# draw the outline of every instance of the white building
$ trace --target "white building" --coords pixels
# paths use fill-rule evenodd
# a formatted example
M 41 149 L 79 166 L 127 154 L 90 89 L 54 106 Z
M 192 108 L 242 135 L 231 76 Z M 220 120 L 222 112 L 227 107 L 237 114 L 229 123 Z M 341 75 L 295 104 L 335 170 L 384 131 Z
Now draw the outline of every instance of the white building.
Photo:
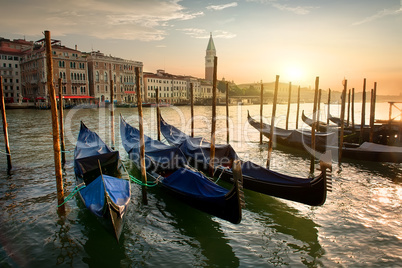
M 20 63 L 25 52 L 33 46 L 33 42 L 29 42 L 21 39 L 11 41 L 11 40 L 0 38 L 0 74 L 3 78 L 3 88 L 5 100 L 6 103 L 14 103 L 23 101 L 22 87 L 21 74 L 21 70 Z
M 188 91 L 189 84 L 185 76 L 178 76 L 166 73 L 164 70 L 157 70 L 157 74 L 151 73 L 144 73 L 144 78 L 146 91 L 144 101 L 149 102 L 155 103 L 156 99 L 156 89 L 160 90 L 159 91 L 159 100 L 161 103 L 178 104 L 182 103 L 187 102 L 189 98 Z

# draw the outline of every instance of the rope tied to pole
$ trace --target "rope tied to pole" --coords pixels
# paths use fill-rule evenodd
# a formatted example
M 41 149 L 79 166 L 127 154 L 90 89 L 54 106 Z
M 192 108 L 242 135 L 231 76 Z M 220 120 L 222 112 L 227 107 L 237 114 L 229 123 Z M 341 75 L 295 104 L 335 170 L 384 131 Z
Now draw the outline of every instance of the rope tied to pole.
M 225 170 L 227 170 L 231 169 L 222 165 L 218 165 L 215 169 L 214 173 L 212 174 L 215 175 L 215 174 L 218 169 L 219 168 L 223 168 L 220 170 L 222 170 L 219 176 L 218 175 L 218 179 L 214 182 L 217 183 L 218 183 L 218 182 L 220 179 Z
M 155 182 L 150 182 L 144 183 L 140 180 L 131 175 L 129 175 L 130 178 L 132 182 L 133 182 L 141 186 L 153 187 L 157 185 L 158 185 L 159 180 L 159 176 Z
M 82 183 L 79 185 L 75 186 L 75 187 L 72 192 L 72 193 L 69 194 L 65 199 L 63 203 L 57 206 L 57 207 L 61 207 L 63 205 L 73 197 L 77 192 L 86 187 L 87 186 L 83 183 Z

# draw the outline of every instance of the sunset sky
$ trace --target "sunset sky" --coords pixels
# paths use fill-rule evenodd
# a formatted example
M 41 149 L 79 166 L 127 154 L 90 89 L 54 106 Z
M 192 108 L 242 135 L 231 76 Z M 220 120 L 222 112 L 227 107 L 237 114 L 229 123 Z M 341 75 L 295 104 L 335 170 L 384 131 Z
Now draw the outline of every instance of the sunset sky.
M 159 69 L 164 69 L 169 73 L 204 77 L 204 58 L 210 32 L 213 36 L 218 58 L 218 80 L 223 77 L 238 84 L 258 81 L 271 82 L 280 74 L 280 81 L 297 85 L 314 87 L 315 76 L 320 76 L 320 89 L 341 90 L 344 76 L 348 81 L 348 87 L 361 91 L 364 78 L 367 78 L 367 88 L 371 89 L 377 81 L 377 93 L 399 95 L 402 91 L 402 0 L 270 0 L 210 1 L 116 0 L 112 1 L 100 0 L 0 0 L 1 11 L 0 22 L 0 38 L 24 38 L 35 41 L 43 37 L 43 30 L 50 30 L 52 38 L 61 40 L 63 45 L 73 48 L 76 44 L 79 50 L 87 52 L 97 50 L 109 55 L 143 62 L 145 71 L 155 72 Z

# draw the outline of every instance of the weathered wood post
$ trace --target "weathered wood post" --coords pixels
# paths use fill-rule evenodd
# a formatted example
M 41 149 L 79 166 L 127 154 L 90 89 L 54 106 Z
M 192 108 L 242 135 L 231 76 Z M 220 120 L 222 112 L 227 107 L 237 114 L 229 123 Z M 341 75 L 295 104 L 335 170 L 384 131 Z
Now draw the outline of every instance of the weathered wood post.
M 271 120 L 270 132 L 270 136 L 268 144 L 268 149 L 267 168 L 271 167 L 270 166 L 271 159 L 272 153 L 273 144 L 274 132 L 275 125 L 276 107 L 278 91 L 279 79 L 279 75 L 276 75 L 275 89 L 274 94 L 272 111 Z
M 374 128 L 375 114 L 376 96 L 376 92 L 377 82 L 374 83 L 374 88 L 372 91 L 371 105 L 370 114 L 370 131 L 369 138 L 370 142 L 373 142 L 374 136 Z
M 216 120 L 216 109 L 217 79 L 217 58 L 215 55 L 214 60 L 214 66 L 213 81 L 213 85 L 212 94 L 213 92 L 212 101 L 212 117 L 211 136 L 211 140 L 210 159 L 210 176 L 212 177 L 214 172 L 215 156 L 215 140 Z
M 316 131 L 318 131 L 319 124 L 320 120 L 320 116 L 321 108 L 320 109 L 321 103 L 322 89 L 319 89 L 318 92 L 317 108 L 317 116 L 316 127 Z
M 111 77 L 110 82 L 110 107 L 111 125 L 111 147 L 114 151 L 115 143 L 114 126 L 114 82 L 112 78 L 112 75 L 110 74 Z
M 319 81 L 319 77 L 316 77 L 315 84 L 314 102 L 313 109 L 313 123 L 311 127 L 311 147 L 310 166 L 310 173 L 312 177 L 314 175 L 315 159 L 315 134 L 317 126 L 317 105 L 318 101 Z
M 350 116 L 351 100 L 351 91 L 349 88 L 348 95 L 348 99 L 347 114 L 347 127 L 349 127 L 350 123 Z
M 159 88 L 157 85 L 156 90 L 156 109 L 157 125 L 157 137 L 160 142 L 161 139 L 161 132 L 160 128 L 161 120 L 160 112 L 159 99 Z
M 136 86 L 137 104 L 139 121 L 140 141 L 140 165 L 142 181 L 143 184 L 142 189 L 142 200 L 144 204 L 148 204 L 147 197 L 147 187 L 145 186 L 147 183 L 147 178 L 145 162 L 145 147 L 144 136 L 143 121 L 142 100 L 141 92 L 140 79 L 140 69 L 139 67 L 135 67 L 135 78 Z
M 50 32 L 45 30 L 46 55 L 47 82 L 47 85 L 49 89 L 49 93 L 51 104 L 52 123 L 53 135 L 53 143 L 54 155 L 55 167 L 56 181 L 57 191 L 58 205 L 61 205 L 64 201 L 64 194 L 62 173 L 62 169 L 60 151 L 60 142 L 59 125 L 57 115 L 57 108 L 56 95 L 53 80 L 53 65 L 52 54 Z M 64 211 L 64 205 L 59 207 L 59 210 Z
M 191 137 L 194 137 L 194 86 L 192 82 L 190 85 L 190 92 L 191 100 L 190 98 L 191 108 Z
M 289 86 L 288 99 L 287 114 L 286 119 L 286 130 L 288 130 L 289 116 L 290 111 L 291 97 L 291 92 L 292 84 L 293 83 L 289 82 Z
M 12 168 L 11 160 L 11 156 L 9 144 L 8 133 L 8 126 L 6 117 L 5 106 L 4 96 L 3 87 L 3 79 L 1 75 L 0 78 L 0 87 L 1 109 L 2 115 L 3 127 L 5 146 L 7 158 L 7 171 L 9 175 Z
M 359 144 L 361 144 L 363 142 L 364 138 L 364 134 L 365 116 L 365 112 L 366 94 L 366 78 L 364 78 L 363 86 L 362 99 L 362 105 L 361 118 L 360 135 L 359 140 Z
M 227 137 L 227 143 L 228 145 L 230 140 L 229 133 L 229 84 L 227 81 L 226 86 L 226 121 Z
M 329 119 L 331 115 L 330 113 L 330 109 L 331 95 L 331 89 L 328 89 L 328 100 L 327 115 L 327 124 L 329 127 Z
M 261 88 L 260 97 L 261 101 L 260 106 L 260 144 L 262 144 L 263 140 L 263 135 L 261 130 L 263 129 L 263 84 L 261 79 Z
M 347 86 L 347 82 L 346 78 L 343 82 L 344 86 L 344 88 L 342 92 L 341 114 L 341 125 L 340 136 L 338 160 L 338 164 L 339 166 L 341 165 L 342 151 L 343 147 L 344 131 L 344 124 L 345 110 L 346 94 Z
M 59 97 L 59 115 L 60 131 L 60 135 L 61 153 L 61 160 L 63 165 L 64 165 L 66 161 L 65 158 L 65 150 L 64 131 L 64 123 L 63 106 L 63 102 L 62 83 L 62 79 L 60 78 L 58 79 Z
M 297 105 L 296 120 L 296 129 L 298 129 L 299 116 L 300 104 L 300 86 L 298 86 L 298 90 Z
M 353 134 L 355 131 L 355 127 L 354 112 L 354 108 L 355 92 L 355 88 L 352 88 L 352 92 L 351 105 L 351 116 L 352 130 Z

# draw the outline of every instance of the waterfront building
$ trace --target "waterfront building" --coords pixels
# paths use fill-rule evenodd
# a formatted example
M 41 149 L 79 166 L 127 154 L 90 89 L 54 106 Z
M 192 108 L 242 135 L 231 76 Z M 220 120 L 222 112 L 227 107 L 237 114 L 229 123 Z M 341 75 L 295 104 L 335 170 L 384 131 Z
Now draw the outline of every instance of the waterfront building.
M 187 77 L 183 76 L 175 75 L 167 73 L 163 70 L 157 70 L 157 73 L 149 73 L 151 72 L 144 73 L 144 78 L 146 91 L 144 101 L 149 102 L 155 103 L 156 99 L 156 89 L 159 89 L 159 99 L 161 103 L 178 104 L 187 103 L 189 98 L 189 85 Z
M 61 78 L 63 95 L 65 100 L 71 103 L 77 104 L 82 102 L 86 102 L 94 97 L 89 96 L 88 73 L 87 63 L 85 55 L 76 48 L 74 49 L 63 46 L 59 40 L 52 40 L 53 79 L 57 96 L 59 90 L 58 87 L 58 79 Z M 49 86 L 47 82 L 46 52 L 45 45 L 45 39 L 41 39 L 36 42 L 29 52 L 25 53 L 21 62 L 22 88 L 24 97 L 35 102 L 37 107 L 48 107 L 49 103 Z
M 212 82 L 213 81 L 214 65 L 214 58 L 216 55 L 216 51 L 212 36 L 212 32 L 210 35 L 210 37 L 206 51 L 205 62 L 205 80 L 208 81 Z
M 113 97 L 116 102 L 121 103 L 136 103 L 135 69 L 136 67 L 140 68 L 140 84 L 142 95 L 144 97 L 143 68 L 143 63 L 138 61 L 127 60 L 116 57 L 104 55 L 104 54 L 98 51 L 93 51 L 87 54 L 89 77 L 90 94 L 101 102 L 110 102 L 110 80 L 113 79 L 113 89 L 114 93 Z
M 8 103 L 21 103 L 23 100 L 22 88 L 21 73 L 20 63 L 23 56 L 26 51 L 33 47 L 33 42 L 30 42 L 20 39 L 9 40 L 9 39 L 0 38 L 0 74 L 3 78 L 3 87 L 5 102 Z

